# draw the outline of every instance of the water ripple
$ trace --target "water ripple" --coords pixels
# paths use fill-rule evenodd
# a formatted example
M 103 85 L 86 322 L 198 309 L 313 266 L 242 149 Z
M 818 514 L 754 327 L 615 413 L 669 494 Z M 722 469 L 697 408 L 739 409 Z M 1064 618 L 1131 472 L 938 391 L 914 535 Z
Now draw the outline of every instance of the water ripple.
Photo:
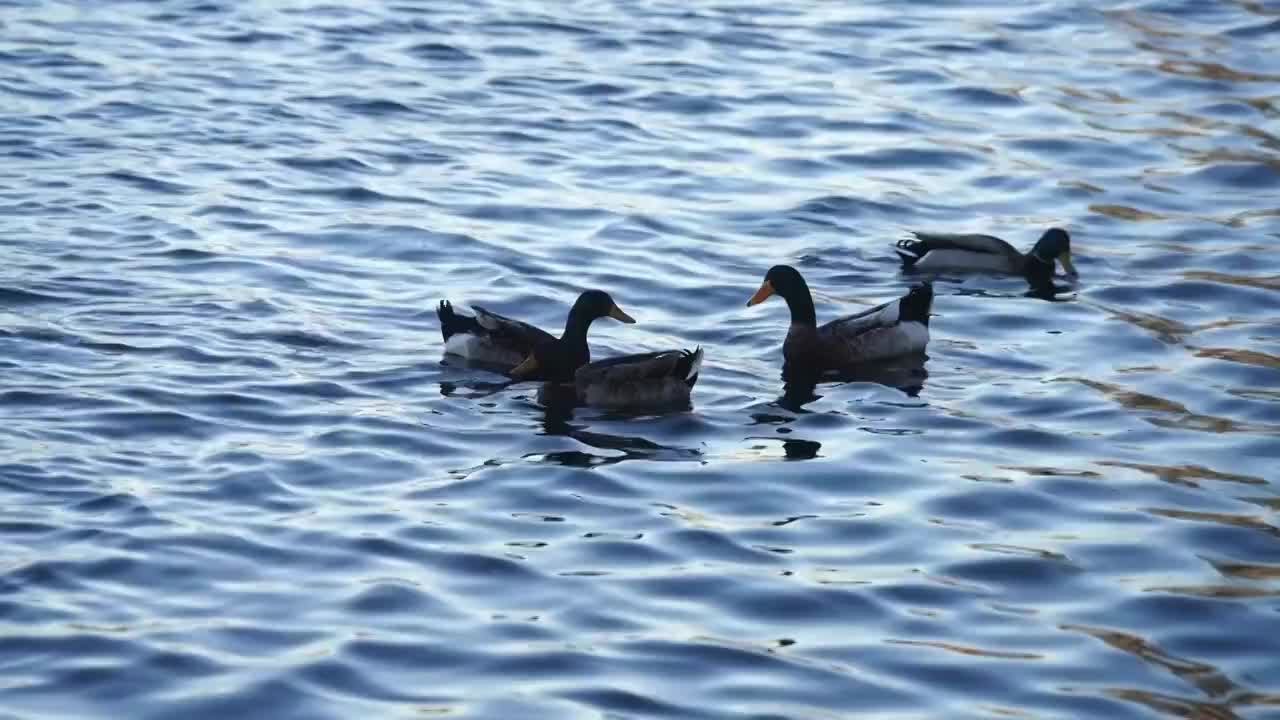
M 498 0 L 345 6 L 304 1 L 278 6 L 208 2 L 90 5 L 2 3 L 0 154 L 0 542 L 0 685 L 5 717 L 446 716 L 473 717 L 1270 717 L 1280 710 L 1277 653 L 1280 326 L 1276 321 L 1280 94 L 1276 10 L 1266 3 L 920 3 L 693 5 L 651 0 L 534 7 Z M 908 230 L 996 232 L 1024 250 L 1047 226 L 1069 227 L 1080 281 L 1040 296 L 1015 277 L 938 275 L 929 355 L 797 389 L 778 376 L 788 315 L 780 303 L 742 308 L 767 266 L 786 261 L 806 273 L 821 318 L 867 309 L 908 287 L 891 247 Z M 603 286 L 639 322 L 592 327 L 595 356 L 700 344 L 708 356 L 688 411 L 644 416 L 542 405 L 537 388 L 441 358 L 435 303 L 476 304 L 556 330 L 582 288 Z

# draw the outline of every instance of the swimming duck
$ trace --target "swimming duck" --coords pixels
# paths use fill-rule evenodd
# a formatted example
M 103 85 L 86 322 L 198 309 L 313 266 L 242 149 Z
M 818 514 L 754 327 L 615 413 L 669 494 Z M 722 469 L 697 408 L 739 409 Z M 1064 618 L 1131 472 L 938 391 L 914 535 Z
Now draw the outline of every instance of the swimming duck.
M 704 354 L 700 346 L 693 350 L 683 349 L 617 356 L 583 365 L 573 372 L 570 387 L 578 401 L 596 407 L 618 410 L 663 407 L 683 407 L 689 405 L 692 389 L 698 378 Z M 538 369 L 538 351 L 529 358 Z
M 510 369 L 522 364 L 537 347 L 558 341 L 553 335 L 530 324 L 490 312 L 479 306 L 472 306 L 475 317 L 457 313 L 446 299 L 436 309 L 445 343 L 445 352 L 474 361 Z M 589 290 L 580 294 L 569 312 L 558 352 L 568 353 L 559 361 L 577 367 L 590 361 L 586 340 L 587 331 L 593 320 L 607 316 L 628 324 L 636 322 L 619 308 L 608 293 L 598 290 Z
M 903 239 L 897 243 L 896 248 L 904 268 L 925 271 L 952 270 L 972 270 L 1001 272 L 1023 275 L 1032 285 L 1042 285 L 1049 282 L 1053 275 L 1055 258 L 1062 265 L 1064 272 L 1073 276 L 1077 274 L 1070 257 L 1070 239 L 1067 232 L 1059 228 L 1046 230 L 1028 254 L 1024 255 L 1007 242 L 997 237 L 981 234 L 913 233 L 915 239 Z
M 563 337 L 538 343 L 523 362 L 509 373 L 515 380 L 540 379 L 570 388 L 578 401 L 598 407 L 621 409 L 636 407 L 687 405 L 693 385 L 697 382 L 704 350 L 673 350 L 618 356 L 590 363 L 585 330 L 571 332 L 574 322 L 572 312 Z M 624 322 L 635 322 L 628 317 Z
M 905 296 L 857 314 L 836 319 L 818 326 L 810 289 L 799 272 L 788 265 L 777 265 L 768 271 L 760 287 L 746 304 L 751 307 L 776 294 L 785 300 L 791 312 L 791 323 L 783 347 L 785 377 L 792 377 L 846 368 L 862 363 L 923 351 L 929 339 L 929 314 L 933 298 L 933 288 L 928 282 L 916 285 Z

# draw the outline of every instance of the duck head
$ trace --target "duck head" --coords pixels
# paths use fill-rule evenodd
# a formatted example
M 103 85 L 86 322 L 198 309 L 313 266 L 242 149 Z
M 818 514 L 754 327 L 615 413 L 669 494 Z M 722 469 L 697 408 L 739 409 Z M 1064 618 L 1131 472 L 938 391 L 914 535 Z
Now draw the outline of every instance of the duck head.
M 1040 263 L 1049 266 L 1049 275 L 1052 275 L 1052 270 L 1055 260 L 1060 263 L 1065 273 L 1073 277 L 1079 276 L 1071 260 L 1070 238 L 1067 232 L 1060 228 L 1051 228 L 1044 233 L 1030 251 L 1029 256 Z
M 580 294 L 569 312 L 564 332 L 560 338 L 535 347 L 528 357 L 511 371 L 510 376 L 516 380 L 541 378 L 562 382 L 572 380 L 573 374 L 578 368 L 590 361 L 590 355 L 586 340 L 588 328 L 598 318 L 610 317 L 626 324 L 634 324 L 635 320 L 619 308 L 610 295 L 603 290 L 587 290 Z
M 811 294 L 806 282 L 797 270 L 787 265 L 777 265 L 770 268 L 758 290 L 747 302 L 748 307 L 758 304 L 776 294 L 785 300 L 791 311 L 793 324 L 803 324 L 816 325 L 816 317 Z

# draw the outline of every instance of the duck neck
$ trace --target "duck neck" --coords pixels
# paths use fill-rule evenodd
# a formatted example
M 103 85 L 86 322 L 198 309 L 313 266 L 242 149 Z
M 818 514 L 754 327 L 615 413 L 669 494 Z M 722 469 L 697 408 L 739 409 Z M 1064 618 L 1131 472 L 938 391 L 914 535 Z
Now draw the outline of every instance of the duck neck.
M 1054 270 L 1054 259 L 1046 261 L 1036 254 L 1034 250 L 1024 258 L 1023 273 L 1026 280 L 1033 285 L 1042 284 L 1051 280 Z
M 587 332 L 594 318 L 587 316 L 575 307 L 571 310 L 567 319 L 565 328 L 560 339 L 564 344 L 575 347 L 581 346 L 586 347 Z
M 810 291 L 807 286 L 802 286 L 784 297 L 790 310 L 792 325 L 816 326 L 816 315 Z

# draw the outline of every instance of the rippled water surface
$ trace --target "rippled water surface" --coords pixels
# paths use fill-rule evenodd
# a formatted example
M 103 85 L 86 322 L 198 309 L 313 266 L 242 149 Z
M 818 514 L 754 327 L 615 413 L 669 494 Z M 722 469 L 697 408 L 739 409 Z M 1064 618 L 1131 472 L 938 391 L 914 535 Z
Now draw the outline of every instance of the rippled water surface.
M 780 2 L 753 4 L 612 0 L 597 2 L 4 2 L 0 19 L 0 717 L 933 718 L 1280 718 L 1280 201 L 1280 2 Z M 794 263 L 809 277 L 822 319 L 859 310 L 905 290 L 890 244 L 912 229 L 997 232 L 1025 249 L 1050 224 L 1070 228 L 1081 281 L 1051 302 L 1025 296 L 1022 280 L 983 276 L 938 277 L 928 361 L 863 381 L 821 384 L 812 397 L 783 397 L 779 373 L 786 306 L 742 307 L 771 263 Z M 435 302 L 476 303 L 555 329 L 581 288 L 607 288 L 638 324 L 596 323 L 595 356 L 701 344 L 708 358 L 690 411 L 641 416 L 544 410 L 533 386 L 441 360 Z

